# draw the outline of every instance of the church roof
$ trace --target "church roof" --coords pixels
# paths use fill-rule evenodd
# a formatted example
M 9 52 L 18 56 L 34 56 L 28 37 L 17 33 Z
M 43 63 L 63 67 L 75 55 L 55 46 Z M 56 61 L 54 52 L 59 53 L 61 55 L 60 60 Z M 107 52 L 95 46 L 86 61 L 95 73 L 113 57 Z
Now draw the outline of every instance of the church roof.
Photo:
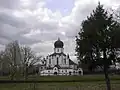
M 63 48 L 64 44 L 63 43 L 60 39 L 59 37 L 58 40 L 54 43 L 54 47 L 57 48 Z
M 78 65 L 70 59 L 69 60 L 69 65 Z
M 62 53 L 54 53 L 48 56 L 51 56 L 62 55 L 66 56 L 66 54 Z

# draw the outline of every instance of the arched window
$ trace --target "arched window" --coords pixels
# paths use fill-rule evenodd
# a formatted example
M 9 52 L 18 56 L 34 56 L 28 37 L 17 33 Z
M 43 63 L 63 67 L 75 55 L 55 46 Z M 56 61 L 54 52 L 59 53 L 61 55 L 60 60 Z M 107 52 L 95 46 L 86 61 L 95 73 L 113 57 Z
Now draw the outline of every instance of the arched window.
M 78 75 L 81 75 L 81 71 L 77 72 L 80 74 Z
M 57 49 L 57 52 L 59 52 L 59 49 Z
M 49 59 L 49 64 L 51 64 L 51 59 Z
M 70 70 L 69 75 L 71 75 L 71 71 Z
M 75 71 L 72 72 L 75 74 Z
M 66 72 L 68 71 L 66 70 L 65 70 Z
M 54 72 L 54 75 L 57 75 L 57 72 Z
M 66 59 L 65 57 L 64 62 L 66 65 Z
M 59 58 L 57 56 L 57 64 L 58 66 L 58 62 Z

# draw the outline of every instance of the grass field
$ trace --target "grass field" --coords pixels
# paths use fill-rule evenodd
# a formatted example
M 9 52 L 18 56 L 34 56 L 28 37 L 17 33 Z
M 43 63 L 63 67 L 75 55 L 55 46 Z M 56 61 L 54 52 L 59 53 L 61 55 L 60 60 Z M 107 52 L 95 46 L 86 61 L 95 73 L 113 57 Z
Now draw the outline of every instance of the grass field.
M 71 83 L 40 83 L 36 84 L 30 83 L 24 83 L 10 84 L 0 84 L 0 90 L 106 90 L 106 86 L 104 82 L 90 82 L 92 83 L 82 82 L 84 83 L 80 82 L 75 83 L 69 82 Z M 112 82 L 112 90 L 120 90 L 120 83 L 118 82 Z
M 29 77 L 29 80 L 33 80 L 48 81 L 64 81 L 68 80 L 69 81 L 74 80 L 78 81 L 77 80 L 80 82 L 71 82 L 55 83 L 35 83 L 37 84 L 33 83 L 12 83 L 4 84 L 0 84 L 0 90 L 106 90 L 106 85 L 104 80 L 104 76 L 102 75 L 89 75 L 85 76 L 55 76 L 39 77 L 34 77 L 36 76 L 32 77 L 34 76 Z M 120 76 L 116 75 L 114 76 L 110 76 L 111 80 L 112 90 L 120 90 Z M 2 77 L 1 78 L 2 80 Z
M 65 80 L 70 81 L 74 80 L 73 81 L 75 80 L 76 81 L 82 81 L 82 82 L 86 81 L 84 82 L 88 81 L 86 82 L 91 81 L 104 81 L 104 75 L 85 75 L 83 76 L 29 76 L 28 78 L 28 82 L 30 80 L 34 81 L 38 80 L 36 81 L 67 81 Z M 120 75 L 110 75 L 110 79 L 113 80 L 120 80 Z M 8 77 L 0 77 L 0 80 L 10 80 L 10 78 Z M 22 78 L 19 77 L 19 78 L 15 80 L 24 80 L 24 78 Z

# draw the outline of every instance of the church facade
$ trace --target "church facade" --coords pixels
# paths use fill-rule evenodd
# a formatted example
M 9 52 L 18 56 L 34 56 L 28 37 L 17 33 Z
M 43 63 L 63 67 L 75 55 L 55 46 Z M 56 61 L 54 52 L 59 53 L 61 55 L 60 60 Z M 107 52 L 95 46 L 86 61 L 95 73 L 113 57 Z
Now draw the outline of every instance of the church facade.
M 82 69 L 77 66 L 79 65 L 75 63 L 70 59 L 69 55 L 64 54 L 64 50 L 63 46 L 64 48 L 64 44 L 59 38 L 54 44 L 54 52 L 46 57 L 44 61 L 45 61 L 44 65 L 42 66 L 40 70 L 40 74 L 41 76 L 56 75 L 83 75 L 83 71 Z

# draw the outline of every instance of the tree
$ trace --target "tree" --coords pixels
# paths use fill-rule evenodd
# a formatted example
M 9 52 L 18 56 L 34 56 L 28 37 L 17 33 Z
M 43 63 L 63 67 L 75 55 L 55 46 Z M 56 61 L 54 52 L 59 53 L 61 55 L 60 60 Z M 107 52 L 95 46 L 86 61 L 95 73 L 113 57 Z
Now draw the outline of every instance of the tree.
M 2 70 L 2 65 L 4 54 L 4 52 L 2 50 L 0 53 L 0 70 Z
M 20 52 L 20 48 L 18 42 L 19 41 L 14 41 L 12 42 L 7 45 L 6 45 L 4 53 L 4 59 L 7 64 L 8 62 L 8 64 L 10 68 L 10 77 L 12 81 L 14 78 L 17 74 L 17 70 L 20 64 L 20 55 L 21 57 Z
M 36 64 L 41 58 L 42 57 L 36 57 L 34 53 L 33 52 L 30 47 L 28 47 L 24 46 L 26 47 L 21 47 L 21 55 L 22 59 L 21 62 L 22 60 L 23 69 L 24 75 L 23 73 L 25 80 L 27 80 L 28 76 L 28 69 Z
M 119 53 L 120 49 L 120 29 L 119 27 L 116 31 L 115 33 L 114 31 L 113 38 L 114 47 L 118 48 L 114 50 L 116 50 L 116 54 L 115 52 L 116 56 L 117 62 L 120 62 L 120 58 L 119 60 L 120 56 L 119 58 L 120 51 Z M 111 11 L 113 14 L 115 20 L 118 21 L 119 25 L 120 23 L 120 9 L 119 11 L 120 8 L 119 8 L 116 10 L 111 9 Z
M 9 67 L 8 69 L 8 63 L 5 62 L 4 55 L 4 51 L 1 51 L 0 54 L 0 75 L 4 75 L 6 72 L 8 75 L 9 70 L 8 72 Z
M 117 33 L 119 31 L 119 27 L 120 27 L 118 22 L 113 19 L 113 15 L 108 13 L 103 7 L 104 6 L 99 3 L 95 10 L 93 10 L 93 14 L 92 12 L 88 18 L 87 16 L 87 19 L 83 21 L 81 25 L 82 27 L 79 32 L 77 37 L 76 38 L 76 50 L 78 58 L 81 62 L 82 64 L 87 63 L 90 67 L 90 69 L 92 69 L 98 66 L 104 67 L 103 68 L 103 69 L 105 77 L 107 88 L 107 90 L 111 90 L 110 81 L 108 74 L 108 70 L 110 65 L 114 62 L 116 61 L 116 55 L 115 53 L 119 50 L 119 46 L 120 44 L 118 43 L 119 39 L 116 37 L 118 36 Z

